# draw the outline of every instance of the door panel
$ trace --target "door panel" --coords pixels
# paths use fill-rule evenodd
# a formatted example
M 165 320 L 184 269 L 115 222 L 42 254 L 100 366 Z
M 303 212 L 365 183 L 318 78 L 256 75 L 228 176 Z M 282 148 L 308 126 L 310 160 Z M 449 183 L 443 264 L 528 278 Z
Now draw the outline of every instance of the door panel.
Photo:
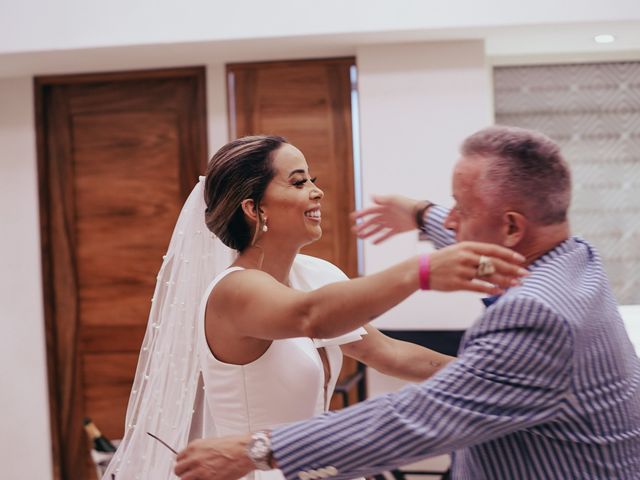
M 207 155 L 203 67 L 167 70 L 37 78 L 35 82 L 46 328 L 55 472 L 56 478 L 77 480 L 93 477 L 88 465 L 87 443 L 82 426 L 83 416 L 91 417 L 106 436 L 119 439 L 123 434 L 124 416 L 158 271 L 180 208 L 205 167 Z
M 176 131 L 177 117 L 172 111 L 148 112 L 83 114 L 73 118 L 75 155 L 74 154 L 78 274 L 80 317 L 84 327 L 107 325 L 144 325 L 149 311 L 149 293 L 155 284 L 155 275 L 149 273 L 159 268 L 159 256 L 149 256 L 147 252 L 161 252 L 167 247 L 171 231 L 181 208 L 176 200 L 180 198 L 179 173 L 175 159 L 179 158 L 179 139 Z
M 227 66 L 228 79 L 230 131 L 233 137 L 258 134 L 280 134 L 304 153 L 312 175 L 318 177 L 318 184 L 325 194 L 322 203 L 322 239 L 304 248 L 301 252 L 327 260 L 341 268 L 350 278 L 357 276 L 357 247 L 356 240 L 350 229 L 349 213 L 355 209 L 351 112 L 351 79 L 350 70 L 355 64 L 354 58 L 280 62 L 233 64 Z M 356 372 L 356 362 L 346 357 L 340 377 L 342 381 Z M 331 406 L 335 409 L 343 404 L 334 397 Z M 356 389 L 350 393 L 350 402 L 356 401 Z
M 255 134 L 274 134 L 284 136 L 304 153 L 313 175 L 318 177 L 318 183 L 325 193 L 322 203 L 322 222 L 323 236 L 321 240 L 304 248 L 303 252 L 325 259 L 337 265 L 351 277 L 357 276 L 357 257 L 355 237 L 351 234 L 348 214 L 355 209 L 351 119 L 351 89 L 350 68 L 355 64 L 353 58 L 284 62 L 232 64 L 227 67 L 230 94 L 230 132 L 237 137 Z

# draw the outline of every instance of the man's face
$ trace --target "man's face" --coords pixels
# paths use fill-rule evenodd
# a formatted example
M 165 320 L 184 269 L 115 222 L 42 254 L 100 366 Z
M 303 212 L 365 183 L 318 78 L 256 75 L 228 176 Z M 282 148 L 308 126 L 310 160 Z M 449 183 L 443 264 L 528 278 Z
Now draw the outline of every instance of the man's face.
M 479 184 L 485 177 L 484 173 L 488 166 L 488 160 L 480 157 L 462 157 L 457 163 L 454 169 L 452 183 L 453 195 L 455 203 L 444 223 L 444 227 L 455 232 L 457 241 L 480 241 L 502 245 L 501 224 L 501 211 L 496 211 L 496 206 L 490 207 L 490 203 L 483 197 Z

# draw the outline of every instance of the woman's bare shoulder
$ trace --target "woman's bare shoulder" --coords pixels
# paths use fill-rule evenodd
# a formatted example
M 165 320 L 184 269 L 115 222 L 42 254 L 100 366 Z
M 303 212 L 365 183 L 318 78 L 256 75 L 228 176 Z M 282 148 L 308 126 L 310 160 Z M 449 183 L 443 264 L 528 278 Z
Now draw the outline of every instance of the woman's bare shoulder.
M 265 288 L 269 290 L 275 286 L 281 285 L 269 274 L 257 269 L 240 269 L 229 273 L 222 278 L 214 287 L 211 292 L 208 299 L 208 305 L 214 303 L 219 306 L 232 305 L 237 305 L 238 302 L 246 302 L 249 297 L 259 296 Z

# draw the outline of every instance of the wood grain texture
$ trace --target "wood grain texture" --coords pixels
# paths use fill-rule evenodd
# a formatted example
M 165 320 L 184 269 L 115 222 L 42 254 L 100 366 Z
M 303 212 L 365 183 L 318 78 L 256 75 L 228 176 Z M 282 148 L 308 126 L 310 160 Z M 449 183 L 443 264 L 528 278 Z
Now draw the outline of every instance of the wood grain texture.
M 203 67 L 167 70 L 36 78 L 35 85 L 46 332 L 55 479 L 76 480 L 95 477 L 89 468 L 87 443 L 82 426 L 83 416 L 90 416 L 107 436 L 120 438 L 124 427 L 124 415 L 135 370 L 138 353 L 144 333 L 156 276 L 182 203 L 205 168 L 207 150 Z
M 325 194 L 322 204 L 322 239 L 304 248 L 303 252 L 325 259 L 337 265 L 351 277 L 357 276 L 357 263 L 356 240 L 350 230 L 349 214 L 355 207 L 351 118 L 351 92 L 350 69 L 354 62 L 353 58 L 339 59 L 307 60 L 296 62 L 271 62 L 228 65 L 227 71 L 232 77 L 230 85 L 233 96 L 229 101 L 230 130 L 237 136 L 257 134 L 274 134 L 284 136 L 304 153 L 313 175 L 318 177 L 318 184 Z
M 80 317 L 84 326 L 117 325 L 145 325 L 155 282 L 155 277 L 181 207 L 178 203 L 180 196 L 179 171 L 175 160 L 180 157 L 176 115 L 171 111 L 125 111 L 116 113 L 85 114 L 73 116 L 75 147 L 75 181 L 78 276 Z

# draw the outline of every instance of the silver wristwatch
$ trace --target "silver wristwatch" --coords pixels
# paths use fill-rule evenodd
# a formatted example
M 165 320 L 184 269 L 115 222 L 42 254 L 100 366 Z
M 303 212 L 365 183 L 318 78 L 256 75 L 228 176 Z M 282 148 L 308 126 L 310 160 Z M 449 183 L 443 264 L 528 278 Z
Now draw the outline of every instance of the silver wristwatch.
M 249 457 L 253 462 L 257 470 L 270 470 L 274 468 L 271 466 L 272 454 L 270 432 L 266 431 L 259 431 L 252 434 L 251 439 L 247 447 L 247 453 Z

